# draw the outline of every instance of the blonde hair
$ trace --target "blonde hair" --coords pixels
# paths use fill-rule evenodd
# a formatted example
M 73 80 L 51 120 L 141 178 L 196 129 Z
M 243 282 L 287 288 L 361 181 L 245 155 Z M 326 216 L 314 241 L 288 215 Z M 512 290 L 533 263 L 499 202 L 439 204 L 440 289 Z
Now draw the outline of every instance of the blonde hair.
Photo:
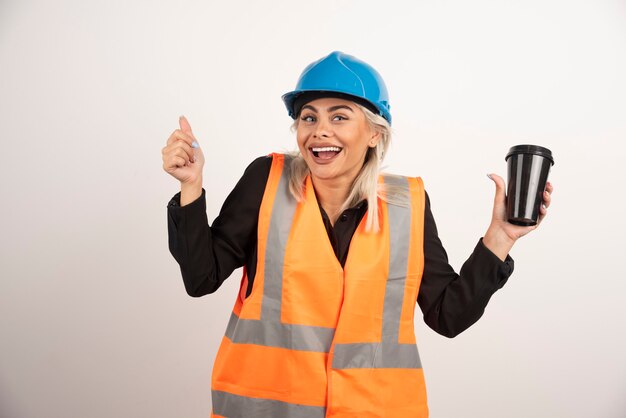
M 353 182 L 350 192 L 340 208 L 339 213 L 365 199 L 368 204 L 366 227 L 366 232 L 379 232 L 379 220 L 377 199 L 380 198 L 388 203 L 401 206 L 407 206 L 407 190 L 397 186 L 378 182 L 383 159 L 389 148 L 391 140 L 391 127 L 387 120 L 359 104 L 355 103 L 358 108 L 363 112 L 371 128 L 380 134 L 380 139 L 375 147 L 370 147 L 366 153 L 363 166 Z M 304 182 L 310 170 L 299 151 L 291 152 L 289 190 L 298 202 L 304 201 Z M 297 117 L 292 126 L 292 130 L 296 131 L 299 121 Z

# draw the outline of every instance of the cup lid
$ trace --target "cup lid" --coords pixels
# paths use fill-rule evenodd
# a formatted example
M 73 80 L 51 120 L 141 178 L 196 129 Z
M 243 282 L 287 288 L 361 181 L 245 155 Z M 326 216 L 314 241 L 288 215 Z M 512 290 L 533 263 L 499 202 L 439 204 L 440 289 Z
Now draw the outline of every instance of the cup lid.
M 551 152 L 549 149 L 536 145 L 525 144 L 521 145 L 517 145 L 510 148 L 505 158 L 505 162 L 511 155 L 522 154 L 530 154 L 539 155 L 551 161 L 551 165 L 554 165 L 554 160 Z

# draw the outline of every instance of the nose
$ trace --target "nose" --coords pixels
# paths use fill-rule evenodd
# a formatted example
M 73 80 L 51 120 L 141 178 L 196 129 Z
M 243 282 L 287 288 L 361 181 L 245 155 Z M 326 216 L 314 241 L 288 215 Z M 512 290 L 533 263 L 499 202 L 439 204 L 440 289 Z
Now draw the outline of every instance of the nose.
M 314 133 L 314 137 L 320 138 L 324 137 L 328 137 L 332 136 L 332 130 L 330 124 L 324 118 L 320 118 L 317 123 L 315 127 Z

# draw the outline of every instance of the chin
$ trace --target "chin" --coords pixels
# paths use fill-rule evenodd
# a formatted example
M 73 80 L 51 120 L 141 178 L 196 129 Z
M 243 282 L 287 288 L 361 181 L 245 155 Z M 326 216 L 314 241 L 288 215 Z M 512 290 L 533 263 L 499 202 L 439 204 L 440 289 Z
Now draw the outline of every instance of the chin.
M 307 163 L 312 176 L 316 178 L 324 180 L 328 180 L 334 178 L 338 176 L 338 172 L 334 169 L 329 167 L 316 167 L 313 163 L 313 165 Z

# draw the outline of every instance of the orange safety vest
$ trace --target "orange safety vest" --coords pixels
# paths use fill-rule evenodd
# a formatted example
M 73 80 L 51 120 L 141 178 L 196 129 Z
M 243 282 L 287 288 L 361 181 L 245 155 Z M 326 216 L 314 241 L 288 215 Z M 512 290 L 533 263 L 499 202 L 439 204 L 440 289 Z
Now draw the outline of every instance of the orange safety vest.
M 382 175 L 380 181 L 391 182 L 406 189 L 410 198 L 405 207 L 388 204 L 378 198 L 380 233 L 365 233 L 365 216 L 353 235 L 344 269 L 337 259 L 324 226 L 310 177 L 306 181 L 304 202 L 298 203 L 289 192 L 289 160 L 283 155 L 275 153 L 260 209 L 258 227 L 258 263 L 251 293 L 246 299 L 247 277 L 244 271 L 240 290 L 214 365 L 212 379 L 213 417 L 242 418 L 375 418 L 428 418 L 426 390 L 414 332 L 414 311 L 423 270 L 423 233 L 424 191 L 421 179 Z

